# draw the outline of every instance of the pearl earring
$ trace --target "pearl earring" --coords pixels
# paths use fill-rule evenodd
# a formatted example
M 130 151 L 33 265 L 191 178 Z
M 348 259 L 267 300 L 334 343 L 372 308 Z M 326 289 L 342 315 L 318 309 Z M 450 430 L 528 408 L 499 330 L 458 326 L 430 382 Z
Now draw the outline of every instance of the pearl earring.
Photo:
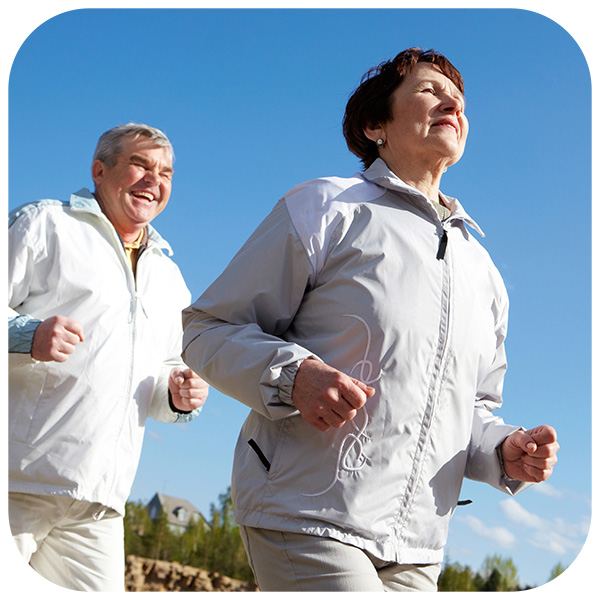
M 382 147 L 383 147 L 385 143 L 383 139 L 382 138 L 378 138 L 376 141 L 377 146 L 381 148 Z

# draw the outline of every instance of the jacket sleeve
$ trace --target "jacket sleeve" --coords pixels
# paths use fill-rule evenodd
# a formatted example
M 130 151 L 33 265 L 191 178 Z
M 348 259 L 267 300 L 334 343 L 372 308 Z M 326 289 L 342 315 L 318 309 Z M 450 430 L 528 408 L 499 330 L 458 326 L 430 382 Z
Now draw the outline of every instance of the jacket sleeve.
M 8 353 L 30 353 L 35 331 L 42 321 L 29 315 L 19 313 L 18 308 L 29 296 L 32 279 L 34 275 L 36 252 L 30 239 L 31 227 L 31 219 L 27 213 L 19 218 L 11 218 L 8 234 Z
M 523 428 L 505 424 L 502 418 L 492 413 L 502 405 L 502 389 L 507 366 L 504 343 L 506 335 L 508 318 L 508 297 L 502 283 L 500 298 L 494 306 L 496 321 L 496 350 L 494 359 L 486 375 L 479 384 L 477 396 L 474 407 L 472 430 L 465 475 L 469 479 L 488 483 L 499 490 L 512 495 L 521 491 L 532 484 L 510 479 L 504 476 L 497 449 L 507 436 Z
M 8 324 L 8 353 L 21 353 L 30 354 L 32 349 L 33 339 L 36 330 L 41 321 L 28 315 L 20 315 L 9 307 Z
M 220 276 L 197 301 L 183 312 L 184 332 L 184 361 L 211 385 L 223 393 L 240 401 L 269 419 L 276 420 L 297 413 L 291 402 L 291 392 L 295 370 L 302 360 L 314 355 L 306 349 L 284 339 L 285 333 L 294 319 L 314 270 L 293 225 L 283 198 L 256 230 Z
M 172 264 L 173 269 L 170 281 L 168 285 L 174 302 L 170 315 L 172 320 L 170 329 L 172 333 L 170 341 L 166 343 L 168 347 L 166 357 L 155 380 L 154 391 L 150 401 L 148 416 L 158 421 L 169 423 L 184 423 L 192 420 L 201 412 L 202 407 L 189 412 L 182 412 L 177 410 L 172 403 L 168 384 L 170 374 L 173 368 L 184 369 L 188 368 L 181 358 L 182 338 L 181 310 L 190 303 L 191 297 L 180 272 L 176 265 Z M 161 281 L 161 285 L 165 285 L 165 281 Z

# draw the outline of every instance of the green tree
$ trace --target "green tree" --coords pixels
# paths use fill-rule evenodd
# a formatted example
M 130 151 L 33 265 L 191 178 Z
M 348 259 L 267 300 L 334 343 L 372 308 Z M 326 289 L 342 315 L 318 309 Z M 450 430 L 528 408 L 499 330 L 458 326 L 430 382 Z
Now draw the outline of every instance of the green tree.
M 144 550 L 143 556 L 159 560 L 171 561 L 174 560 L 173 555 L 176 554 L 178 546 L 178 535 L 171 530 L 168 521 L 168 517 L 165 511 L 161 509 L 159 513 L 152 523 L 151 527 L 147 529 L 141 537 Z
M 207 532 L 207 546 L 204 553 L 207 569 L 214 570 L 238 579 L 246 580 L 254 578 L 249 567 L 238 527 L 233 518 L 233 506 L 229 488 L 226 493 L 219 496 L 219 508 L 211 504 L 211 518 L 210 527 Z
M 438 581 L 438 590 L 443 592 L 450 591 L 477 591 L 474 579 L 474 574 L 468 565 L 464 567 L 457 562 L 445 564 L 440 574 Z
M 204 556 L 204 550 L 207 544 L 208 528 L 203 518 L 198 518 L 191 521 L 188 525 L 185 531 L 181 536 L 177 557 L 173 559 L 185 565 L 204 567 L 205 563 Z
M 146 556 L 146 549 L 144 545 L 142 536 L 152 528 L 152 522 L 145 507 L 141 502 L 135 503 L 127 501 L 124 519 L 124 533 L 125 555 Z
M 482 576 L 484 580 L 484 591 L 515 591 L 519 589 L 519 583 L 517 575 L 517 570 L 511 558 L 505 559 L 498 555 L 487 556 L 482 567 Z
M 566 569 L 566 567 L 561 564 L 560 562 L 552 569 L 549 580 L 550 581 L 554 579 L 563 573 Z
M 207 523 L 201 520 L 191 522 L 184 533 L 177 538 L 177 543 L 172 549 L 169 560 L 175 560 L 183 564 L 217 572 L 233 578 L 245 581 L 253 581 L 253 575 L 249 565 L 240 535 L 239 528 L 233 518 L 233 507 L 229 489 L 219 496 L 219 505 L 211 504 L 210 521 Z
M 506 591 L 503 586 L 502 581 L 502 577 L 500 573 L 497 568 L 493 568 L 483 583 L 483 588 L 482 586 L 481 591 Z

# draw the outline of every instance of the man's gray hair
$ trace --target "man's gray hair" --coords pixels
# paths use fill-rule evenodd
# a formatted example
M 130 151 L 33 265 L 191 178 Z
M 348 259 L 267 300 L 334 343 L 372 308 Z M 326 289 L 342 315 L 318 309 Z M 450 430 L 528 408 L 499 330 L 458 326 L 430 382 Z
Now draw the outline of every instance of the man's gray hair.
M 93 160 L 99 160 L 109 167 L 115 166 L 118 155 L 123 152 L 123 145 L 122 141 L 124 137 L 131 136 L 135 139 L 141 136 L 147 137 L 154 142 L 158 146 L 167 148 L 171 161 L 174 162 L 174 152 L 171 143 L 165 134 L 158 129 L 144 124 L 132 123 L 118 126 L 107 131 L 100 137 L 94 154 Z

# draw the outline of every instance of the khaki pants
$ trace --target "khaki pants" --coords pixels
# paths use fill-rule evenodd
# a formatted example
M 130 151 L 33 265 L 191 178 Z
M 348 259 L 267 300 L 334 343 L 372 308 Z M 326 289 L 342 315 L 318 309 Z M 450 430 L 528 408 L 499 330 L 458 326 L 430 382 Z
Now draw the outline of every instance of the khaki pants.
M 406 565 L 382 561 L 356 547 L 325 537 L 245 527 L 241 526 L 240 531 L 257 584 L 261 591 L 304 591 L 308 592 L 329 591 L 351 592 L 378 591 L 437 591 L 437 581 L 441 568 L 441 564 L 421 565 Z
M 82 591 L 124 591 L 124 544 L 123 519 L 117 512 L 95 503 L 84 502 L 61 496 L 45 496 L 29 494 L 9 493 L 9 518 L 14 541 L 26 561 L 41 575 L 48 580 L 65 588 Z

